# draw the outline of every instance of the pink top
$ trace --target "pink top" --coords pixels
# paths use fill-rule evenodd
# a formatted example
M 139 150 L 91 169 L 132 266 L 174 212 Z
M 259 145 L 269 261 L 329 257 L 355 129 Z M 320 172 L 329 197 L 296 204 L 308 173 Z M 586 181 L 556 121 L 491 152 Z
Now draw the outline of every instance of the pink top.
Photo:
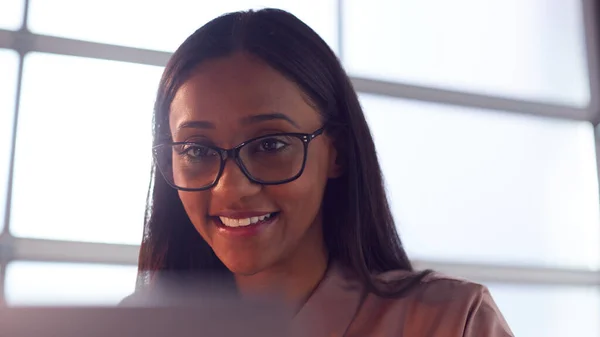
M 398 298 L 384 298 L 371 293 L 365 294 L 360 283 L 351 277 L 340 266 L 333 264 L 308 300 L 294 318 L 295 336 L 330 337 L 514 337 L 505 320 L 493 300 L 487 288 L 481 285 L 433 273 L 426 276 L 415 284 L 410 280 L 415 280 L 416 273 L 404 271 L 392 271 L 376 276 L 384 289 L 401 290 L 406 287 L 407 291 Z
M 194 287 L 186 289 L 185 284 L 173 283 L 162 293 L 159 288 L 153 292 L 140 291 L 121 302 L 125 306 L 163 306 L 189 304 L 213 308 L 214 303 L 225 305 L 233 305 L 235 309 L 247 308 L 243 314 L 235 315 L 234 324 L 248 330 L 246 336 L 255 331 L 251 328 L 258 318 L 268 329 L 270 324 L 262 321 L 272 322 L 272 328 L 279 332 L 261 335 L 275 336 L 288 336 L 289 331 L 288 318 L 292 318 L 291 337 L 514 337 L 485 286 L 433 273 L 420 277 L 419 273 L 397 270 L 375 276 L 378 289 L 401 294 L 393 299 L 366 292 L 363 285 L 339 264 L 331 263 L 324 277 L 308 299 L 296 314 L 291 316 L 287 309 L 276 306 L 274 311 L 259 311 L 252 305 L 244 307 L 234 299 L 230 303 L 219 288 Z M 211 327 L 205 324 L 194 328 L 199 334 Z M 215 329 L 220 329 L 221 323 L 214 321 Z M 285 326 L 286 333 L 276 330 Z M 198 288 L 200 292 L 188 291 Z

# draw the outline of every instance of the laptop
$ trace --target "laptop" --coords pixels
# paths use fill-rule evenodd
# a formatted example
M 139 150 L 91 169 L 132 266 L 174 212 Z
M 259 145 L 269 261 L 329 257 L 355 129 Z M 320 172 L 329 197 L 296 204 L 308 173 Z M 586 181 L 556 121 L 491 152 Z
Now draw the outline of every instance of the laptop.
M 219 337 L 242 336 L 247 337 L 286 336 L 288 331 L 287 321 L 280 311 L 268 306 L 246 305 L 240 303 L 211 301 L 205 305 L 170 307 L 27 307 L 0 307 L 0 337 L 107 337 L 111 336 L 126 337 L 142 336 L 147 337 L 167 336 L 172 337 Z
M 265 299 L 257 300 L 241 300 L 224 279 L 199 277 L 188 274 L 173 274 L 168 277 L 163 277 L 153 289 L 140 290 L 115 307 L 0 307 L 0 337 L 133 337 L 137 336 L 150 337 L 166 336 L 171 337 L 230 337 L 234 336 L 255 337 L 284 336 L 288 334 L 293 313 L 281 305 Z

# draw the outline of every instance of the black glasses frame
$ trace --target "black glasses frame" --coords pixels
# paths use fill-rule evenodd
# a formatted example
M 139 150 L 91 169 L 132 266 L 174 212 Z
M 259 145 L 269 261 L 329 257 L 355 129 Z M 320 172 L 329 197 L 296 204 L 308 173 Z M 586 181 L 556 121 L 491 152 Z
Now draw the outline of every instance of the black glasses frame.
M 279 133 L 264 135 L 247 140 L 230 149 L 226 149 L 215 146 L 211 146 L 195 142 L 174 142 L 157 145 L 153 147 L 153 155 L 155 164 L 158 168 L 166 182 L 172 187 L 178 190 L 185 191 L 202 191 L 210 189 L 216 185 L 221 177 L 225 167 L 227 159 L 233 159 L 244 175 L 253 183 L 264 185 L 276 185 L 288 183 L 299 178 L 302 174 L 305 168 L 307 157 L 308 146 L 310 142 L 324 132 L 325 128 L 324 126 L 310 134 L 304 133 Z M 269 182 L 254 178 L 249 172 L 242 161 L 239 154 L 242 148 L 247 144 L 262 138 L 274 137 L 281 136 L 295 137 L 299 139 L 303 142 L 304 148 L 303 159 L 301 168 L 297 174 L 290 178 L 281 181 Z M 159 164 L 159 150 L 164 147 L 172 147 L 176 145 L 199 145 L 213 150 L 220 154 L 220 168 L 214 181 L 210 184 L 204 187 L 198 188 L 186 188 L 175 185 L 164 171 Z

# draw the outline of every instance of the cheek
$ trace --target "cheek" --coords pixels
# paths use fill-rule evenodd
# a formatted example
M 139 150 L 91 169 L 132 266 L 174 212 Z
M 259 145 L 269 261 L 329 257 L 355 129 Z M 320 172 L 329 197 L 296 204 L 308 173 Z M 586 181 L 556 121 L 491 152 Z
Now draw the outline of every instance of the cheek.
M 309 158 L 304 171 L 302 175 L 296 180 L 287 184 L 270 186 L 267 189 L 270 196 L 287 215 L 287 221 L 297 222 L 296 220 L 302 219 L 306 226 L 310 225 L 320 208 L 327 179 L 326 165 L 320 160 Z
M 203 228 L 202 224 L 206 221 L 206 219 L 208 212 L 208 197 L 207 192 L 191 192 L 179 191 L 179 197 L 189 218 L 194 225 L 199 231 Z

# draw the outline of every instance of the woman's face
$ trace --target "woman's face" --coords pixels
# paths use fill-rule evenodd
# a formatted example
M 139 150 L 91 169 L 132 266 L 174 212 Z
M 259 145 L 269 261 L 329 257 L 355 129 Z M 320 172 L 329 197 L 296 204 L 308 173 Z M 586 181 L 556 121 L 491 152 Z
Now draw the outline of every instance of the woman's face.
M 304 173 L 297 179 L 281 185 L 262 185 L 250 182 L 233 159 L 228 159 L 218 183 L 209 190 L 197 192 L 179 192 L 179 196 L 192 223 L 220 259 L 232 272 L 242 275 L 252 275 L 272 267 L 285 265 L 291 259 L 301 259 L 315 251 L 322 251 L 323 243 L 320 211 L 326 182 L 336 174 L 335 151 L 327 135 L 320 135 L 309 143 Z M 227 57 L 208 61 L 200 65 L 178 91 L 171 105 L 169 123 L 174 142 L 196 142 L 228 149 L 255 137 L 279 133 L 311 133 L 322 127 L 321 117 L 298 87 L 259 59 L 244 53 L 238 53 Z M 258 144 L 247 153 L 269 156 L 262 151 L 274 151 L 284 144 L 269 140 Z M 259 172 L 269 172 L 269 168 L 265 167 Z

